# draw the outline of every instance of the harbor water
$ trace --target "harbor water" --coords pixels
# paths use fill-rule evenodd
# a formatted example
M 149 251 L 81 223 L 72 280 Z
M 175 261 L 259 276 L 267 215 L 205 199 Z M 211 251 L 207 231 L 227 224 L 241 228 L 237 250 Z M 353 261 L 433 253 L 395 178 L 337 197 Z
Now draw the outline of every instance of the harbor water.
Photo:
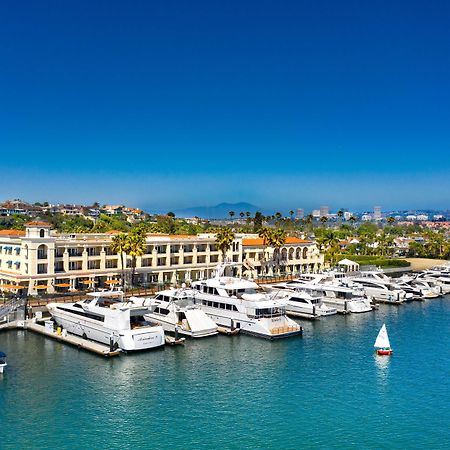
M 0 448 L 86 448 L 225 449 L 369 448 L 373 449 L 450 448 L 450 297 L 397 306 L 381 305 L 379 310 L 368 314 L 328 317 L 316 322 L 301 321 L 305 336 L 272 342 L 243 335 L 235 337 L 220 336 L 188 341 L 185 346 L 106 359 L 27 331 L 9 331 L 0 334 L 0 349 L 8 354 L 8 367 L 0 379 Z M 386 323 L 394 353 L 392 357 L 374 356 L 373 343 L 382 323 Z

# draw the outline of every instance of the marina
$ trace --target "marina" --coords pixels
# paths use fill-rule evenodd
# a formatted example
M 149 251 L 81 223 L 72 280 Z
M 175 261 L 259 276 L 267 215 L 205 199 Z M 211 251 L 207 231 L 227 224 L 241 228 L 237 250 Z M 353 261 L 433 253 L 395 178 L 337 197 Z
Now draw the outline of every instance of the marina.
M 170 430 L 183 428 L 183 445 L 199 448 L 238 448 L 231 444 L 247 439 L 249 448 L 280 448 L 280 438 L 284 448 L 296 448 L 301 441 L 303 446 L 335 449 L 353 447 L 382 448 L 386 437 L 379 433 L 367 433 L 367 429 L 386 428 L 394 422 L 403 426 L 390 428 L 389 441 L 392 448 L 442 448 L 441 443 L 449 440 L 447 388 L 437 373 L 448 373 L 450 361 L 447 342 L 444 336 L 450 311 L 450 298 L 442 297 L 431 301 L 413 302 L 399 306 L 386 304 L 373 314 L 335 315 L 319 321 L 302 321 L 303 337 L 269 342 L 243 335 L 233 337 L 221 336 L 189 341 L 185 344 L 161 351 L 129 354 L 125 357 L 104 358 L 23 329 L 0 333 L 0 347 L 8 356 L 8 365 L 0 380 L 1 424 L 5 427 L 14 427 L 16 433 L 3 435 L 2 448 L 45 447 L 50 440 L 55 447 L 79 448 L 141 446 L 149 439 L 156 448 L 180 448 L 179 437 Z M 395 353 L 392 357 L 379 357 L 373 354 L 373 341 L 383 323 L 387 325 Z M 100 416 L 119 432 L 113 436 L 88 427 Z M 30 394 L 30 379 L 39 382 L 39 389 Z M 423 423 L 427 423 L 428 433 L 417 433 Z M 235 391 L 239 385 L 239 395 L 229 395 Z M 85 430 L 80 442 L 80 429 Z

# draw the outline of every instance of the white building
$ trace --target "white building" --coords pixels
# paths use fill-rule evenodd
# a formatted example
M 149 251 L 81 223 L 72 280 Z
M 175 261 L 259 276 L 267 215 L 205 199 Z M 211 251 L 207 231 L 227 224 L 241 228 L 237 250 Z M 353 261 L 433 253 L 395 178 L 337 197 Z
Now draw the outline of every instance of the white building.
M 82 234 L 61 234 L 51 231 L 51 226 L 44 222 L 31 222 L 26 225 L 26 231 L 8 230 L 0 230 L 0 285 L 7 286 L 19 285 L 23 292 L 33 295 L 39 292 L 71 291 L 87 289 L 86 287 L 102 287 L 108 285 L 108 281 L 130 276 L 132 261 L 130 257 L 125 257 L 125 263 L 123 268 L 120 256 L 111 251 L 111 244 L 114 233 Z M 192 236 L 149 234 L 146 238 L 147 248 L 145 254 L 136 260 L 136 278 L 141 283 L 177 283 L 209 277 L 222 258 L 215 241 L 215 234 L 205 234 Z M 264 247 L 257 235 L 237 235 L 226 255 L 227 260 L 238 264 L 238 273 L 247 270 L 247 275 L 256 277 L 265 269 L 263 253 L 267 259 L 273 254 L 273 249 Z M 280 250 L 280 264 L 285 272 L 320 270 L 323 264 L 323 255 L 320 255 L 314 242 L 288 237 L 285 244 Z M 241 266 L 245 260 L 244 270 Z

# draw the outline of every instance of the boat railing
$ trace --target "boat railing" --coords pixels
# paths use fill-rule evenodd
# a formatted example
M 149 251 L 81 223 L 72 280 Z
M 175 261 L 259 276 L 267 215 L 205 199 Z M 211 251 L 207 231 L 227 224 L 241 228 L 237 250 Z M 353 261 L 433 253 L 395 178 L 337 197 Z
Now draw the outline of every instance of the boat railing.
M 290 326 L 284 326 L 273 328 L 270 329 L 270 333 L 274 335 L 284 334 L 287 333 L 294 332 L 300 330 L 300 326 L 298 325 L 294 325 Z

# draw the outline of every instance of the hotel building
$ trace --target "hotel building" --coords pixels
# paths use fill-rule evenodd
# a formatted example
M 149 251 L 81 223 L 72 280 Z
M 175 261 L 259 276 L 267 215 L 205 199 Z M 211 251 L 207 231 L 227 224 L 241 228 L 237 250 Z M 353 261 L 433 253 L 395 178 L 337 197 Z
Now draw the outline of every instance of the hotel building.
M 26 225 L 25 231 L 11 230 L 0 230 L 0 288 L 14 290 L 12 286 L 17 284 L 25 294 L 49 293 L 82 290 L 93 286 L 97 288 L 107 286 L 109 281 L 120 279 L 123 273 L 130 274 L 132 262 L 130 257 L 124 257 L 126 267 L 122 268 L 120 256 L 112 252 L 111 244 L 114 233 L 63 234 L 52 231 L 50 225 L 44 222 L 31 222 Z M 184 281 L 200 279 L 211 276 L 217 264 L 221 262 L 222 256 L 216 245 L 214 233 L 203 233 L 196 236 L 148 234 L 146 238 L 147 247 L 145 254 L 136 260 L 136 278 L 140 284 L 161 283 L 180 283 Z M 267 261 L 272 257 L 274 249 L 265 247 L 262 240 L 255 235 L 237 234 L 226 256 L 227 261 L 236 263 L 236 273 L 241 276 L 255 278 L 260 275 L 273 273 L 273 267 L 268 267 Z M 279 267 L 289 273 L 319 271 L 323 265 L 323 258 L 314 242 L 289 237 L 279 252 Z

